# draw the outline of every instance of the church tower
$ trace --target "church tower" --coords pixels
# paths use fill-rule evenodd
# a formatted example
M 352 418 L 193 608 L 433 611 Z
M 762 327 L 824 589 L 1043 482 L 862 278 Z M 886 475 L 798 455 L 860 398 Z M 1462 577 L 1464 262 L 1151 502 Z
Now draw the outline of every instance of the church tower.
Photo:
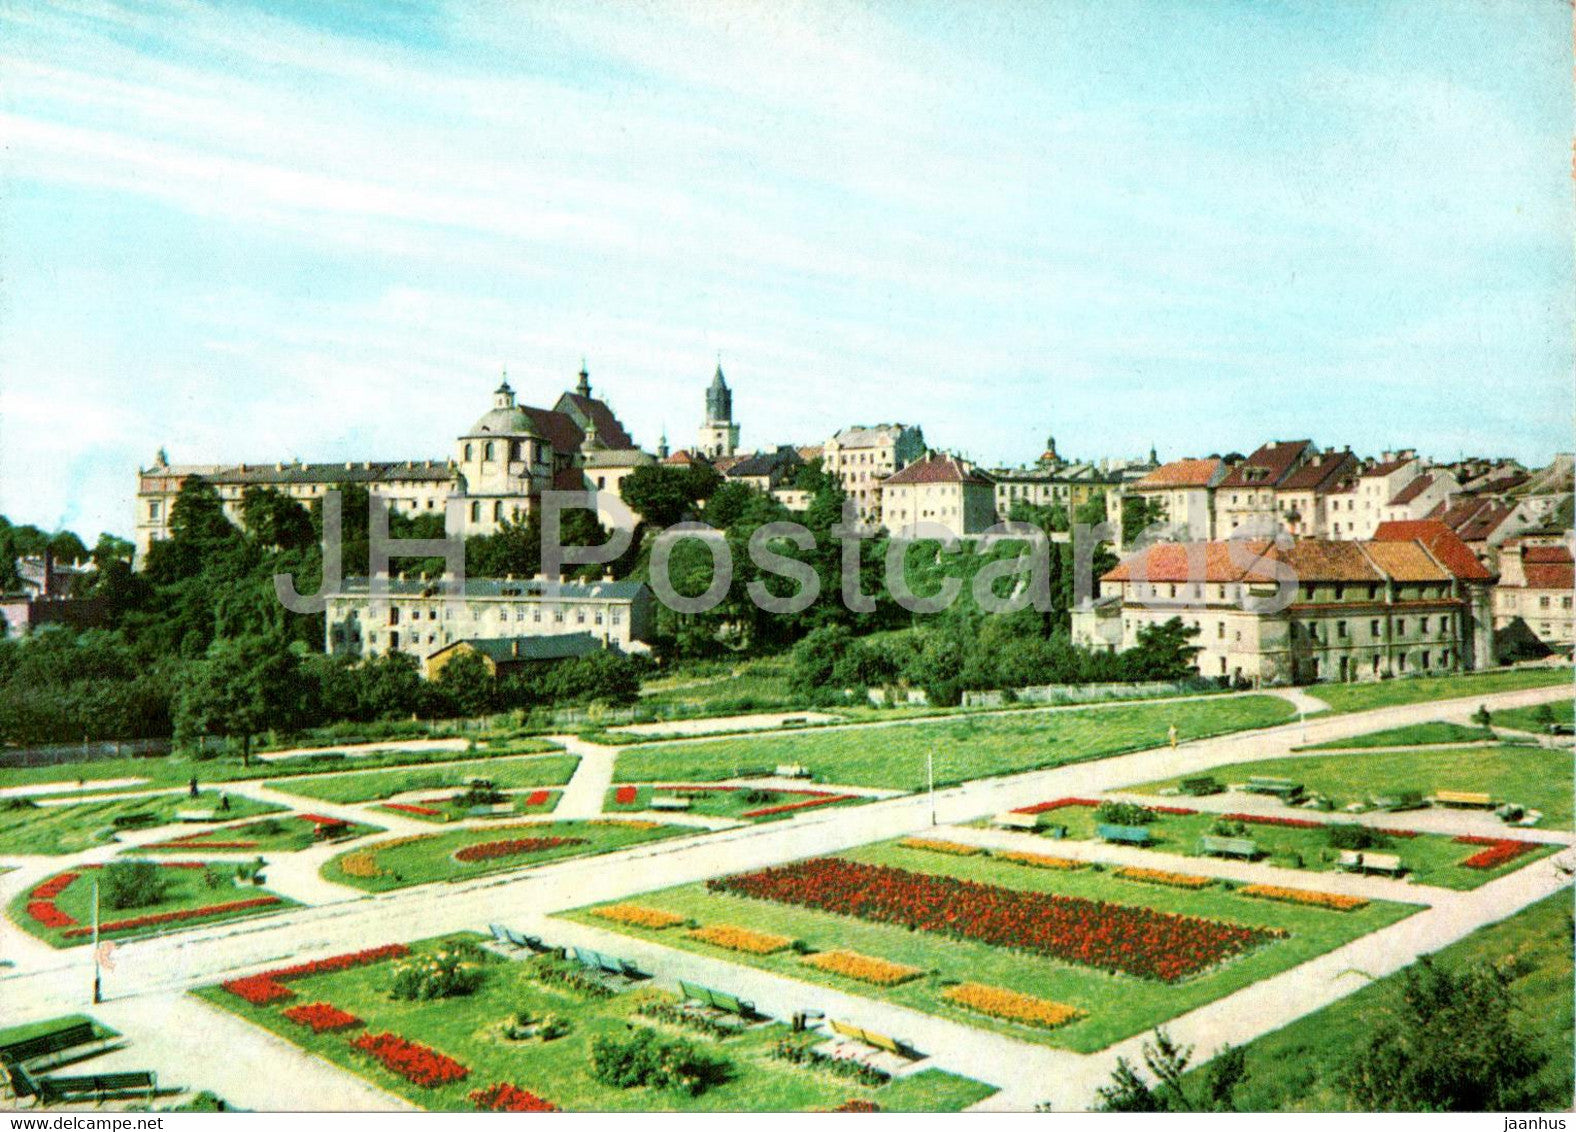
M 698 447 L 700 453 L 709 458 L 734 455 L 738 448 L 740 428 L 732 419 L 731 392 L 726 382 L 719 360 L 713 379 L 706 393 L 706 409 L 704 422 L 699 430 Z

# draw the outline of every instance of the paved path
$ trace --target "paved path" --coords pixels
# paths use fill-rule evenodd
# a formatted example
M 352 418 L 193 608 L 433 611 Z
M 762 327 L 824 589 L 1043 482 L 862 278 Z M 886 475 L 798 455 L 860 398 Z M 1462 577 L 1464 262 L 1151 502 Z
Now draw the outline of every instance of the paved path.
M 554 811 L 555 817 L 567 819 L 593 817 L 602 813 L 607 791 L 612 784 L 616 759 L 620 748 L 616 746 L 595 744 L 574 736 L 552 736 L 553 741 L 562 743 L 566 751 L 579 757 L 579 762 Z

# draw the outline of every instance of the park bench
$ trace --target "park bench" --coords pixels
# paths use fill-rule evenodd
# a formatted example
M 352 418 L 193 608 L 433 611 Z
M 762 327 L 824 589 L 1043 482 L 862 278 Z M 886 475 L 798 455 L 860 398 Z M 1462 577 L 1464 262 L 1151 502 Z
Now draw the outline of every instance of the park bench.
M 1492 808 L 1495 804 L 1493 798 L 1488 793 L 1440 790 L 1435 793 L 1433 800 L 1439 805 L 1469 808 Z
M 108 1098 L 135 1095 L 151 1096 L 157 1091 L 156 1074 L 150 1071 L 137 1071 L 68 1076 L 36 1076 L 20 1065 L 6 1065 L 7 1073 L 14 1099 L 34 1098 L 42 1105 L 91 1098 L 100 1103 Z
M 573 947 L 571 951 L 575 960 L 588 969 L 631 979 L 642 979 L 650 977 L 631 962 L 587 948 Z
M 63 1055 L 78 1056 L 83 1054 L 84 1047 L 95 1045 L 104 1046 L 114 1038 L 99 1036 L 91 1022 L 80 1022 L 0 1046 L 0 1060 L 8 1064 L 30 1065 L 35 1069 L 46 1068 L 66 1059 Z
M 119 815 L 112 819 L 112 827 L 118 830 L 146 828 L 159 823 L 159 815 L 153 812 L 144 811 Z
M 489 929 L 495 941 L 507 947 L 517 950 L 529 950 L 540 953 L 549 950 L 539 937 L 519 933 L 499 924 L 489 924 Z
M 1185 778 L 1180 781 L 1179 787 L 1181 792 L 1190 796 L 1204 796 L 1222 792 L 1224 788 L 1219 781 L 1212 776 L 1207 775 Z
M 212 808 L 203 810 L 177 810 L 174 816 L 178 822 L 211 822 L 216 820 L 216 813 Z
M 785 717 L 780 722 L 779 726 L 784 727 L 796 727 L 805 726 L 809 721 L 804 717 Z
M 738 1016 L 743 1019 L 754 1019 L 757 1014 L 753 1003 L 740 999 L 736 995 L 680 980 L 680 989 L 685 998 L 721 1012 Z
M 809 778 L 811 773 L 808 767 L 796 764 L 776 765 L 774 773 L 778 777 L 798 779 L 799 778 Z
M 1286 779 L 1261 776 L 1251 776 L 1243 788 L 1246 792 L 1276 796 L 1284 800 L 1294 799 L 1302 794 L 1303 790 L 1302 784 Z
M 1039 828 L 1041 815 L 1008 811 L 995 815 L 992 819 L 992 825 L 1000 828 L 1031 831 Z
M 1096 835 L 1103 840 L 1143 846 L 1149 844 L 1154 840 L 1147 827 L 1100 823 L 1096 825 Z
M 1253 840 L 1248 838 L 1213 835 L 1203 835 L 1199 842 L 1199 853 L 1208 856 L 1221 856 L 1255 860 L 1261 855 L 1262 851 Z
M 675 796 L 653 796 L 648 803 L 648 808 L 655 811 L 688 811 L 691 806 L 690 798 Z
M 1340 852 L 1337 864 L 1339 868 L 1346 871 L 1363 873 L 1372 872 L 1384 873 L 1393 876 L 1399 876 L 1406 869 L 1397 855 L 1350 850 Z
M 872 1047 L 909 1059 L 915 1059 L 920 1055 L 904 1040 L 898 1039 L 845 1022 L 831 1020 L 829 1024 L 832 1030 L 839 1035 Z

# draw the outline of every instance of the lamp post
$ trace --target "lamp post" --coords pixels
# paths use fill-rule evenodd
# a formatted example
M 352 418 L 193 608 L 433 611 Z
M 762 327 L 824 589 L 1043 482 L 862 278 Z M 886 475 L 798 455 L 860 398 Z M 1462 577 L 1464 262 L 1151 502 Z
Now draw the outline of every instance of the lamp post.
M 100 950 L 99 882 L 95 879 L 93 886 L 93 937 L 92 941 L 93 959 L 93 987 L 92 1000 L 94 1004 L 102 1003 L 100 961 Z
M 930 813 L 932 826 L 938 825 L 936 805 L 933 758 L 933 751 L 927 750 L 927 767 L 928 789 L 930 801 Z

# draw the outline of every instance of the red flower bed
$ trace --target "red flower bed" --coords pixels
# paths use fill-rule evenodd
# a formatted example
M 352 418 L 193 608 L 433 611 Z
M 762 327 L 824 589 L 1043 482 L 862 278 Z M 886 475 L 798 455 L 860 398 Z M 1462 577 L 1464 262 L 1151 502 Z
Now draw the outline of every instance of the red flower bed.
M 557 1105 L 535 1094 L 504 1082 L 498 1082 L 484 1089 L 474 1091 L 469 1094 L 469 1098 L 477 1110 L 499 1112 L 556 1112 L 561 1111 Z
M 1411 839 L 1419 836 L 1418 831 L 1401 829 L 1375 827 L 1374 832 L 1394 838 L 1405 839 Z
M 515 855 L 541 852 L 566 845 L 582 844 L 586 839 L 558 836 L 547 836 L 486 842 L 466 847 L 455 853 L 455 859 L 466 862 L 488 860 Z
M 1164 805 L 1147 805 L 1148 809 L 1160 814 L 1176 816 L 1191 816 L 1197 814 L 1197 810 L 1185 807 Z
M 1180 980 L 1287 933 L 1074 897 L 1059 896 L 832 858 L 820 858 L 707 882 L 710 890 L 803 907 L 1036 953 L 1100 969 L 1168 982 Z
M 350 824 L 347 820 L 311 813 L 301 813 L 296 816 L 305 821 L 320 825 L 346 825 Z
M 1221 816 L 1226 820 L 1236 821 L 1249 824 L 1269 825 L 1300 829 L 1321 829 L 1327 824 L 1307 819 L 1240 813 L 1229 813 Z
M 410 949 L 400 942 L 366 950 L 338 955 L 293 966 L 266 971 L 259 974 L 225 982 L 222 987 L 254 1005 L 263 1005 L 292 996 L 293 992 L 283 985 L 283 981 L 324 973 L 335 972 L 408 955 Z
M 363 1025 L 362 1019 L 322 1001 L 285 1009 L 282 1013 L 284 1017 L 296 1023 L 310 1027 L 314 1033 L 343 1030 Z
M 259 843 L 255 841 L 207 841 L 195 842 L 188 837 L 177 841 L 155 843 L 144 847 L 149 850 L 177 850 L 204 849 L 255 849 Z
M 637 788 L 633 786 L 619 786 L 615 792 L 615 803 L 623 805 L 632 804 L 636 801 L 638 794 Z
M 427 1046 L 413 1042 L 390 1032 L 374 1035 L 364 1033 L 350 1042 L 353 1047 L 369 1054 L 391 1071 L 418 1085 L 429 1088 L 445 1085 L 462 1080 L 470 1074 L 467 1068 L 451 1058 Z
M 36 922 L 47 928 L 55 928 L 68 927 L 77 923 L 73 917 L 62 911 L 50 900 L 34 900 L 27 903 L 26 908 L 27 915 Z
M 1098 800 L 1072 797 L 1061 798 L 1018 808 L 1011 812 L 1033 815 L 1052 811 L 1071 806 L 1094 808 L 1100 804 Z
M 428 806 L 408 803 L 384 803 L 382 808 L 393 811 L 403 812 L 426 816 L 441 816 L 443 811 Z
M 281 897 L 269 895 L 225 903 L 144 915 L 100 924 L 100 932 L 111 932 L 185 921 L 252 909 L 280 903 Z M 91 927 L 78 927 L 64 933 L 65 938 L 75 938 L 92 933 Z
M 1517 840 L 1468 835 L 1453 838 L 1456 843 L 1485 847 L 1458 863 L 1463 867 L 1485 870 L 1494 869 L 1538 847 L 1536 843 Z
M 66 872 L 53 877 L 39 885 L 32 892 L 30 897 L 34 900 L 52 900 L 67 888 L 80 875 L 76 872 Z
M 536 807 L 546 805 L 550 798 L 551 792 L 547 790 L 536 790 L 526 797 L 525 804 L 529 807 Z
M 797 802 L 781 804 L 743 812 L 740 816 L 747 818 L 760 817 L 831 804 L 854 797 L 850 795 L 821 795 Z

